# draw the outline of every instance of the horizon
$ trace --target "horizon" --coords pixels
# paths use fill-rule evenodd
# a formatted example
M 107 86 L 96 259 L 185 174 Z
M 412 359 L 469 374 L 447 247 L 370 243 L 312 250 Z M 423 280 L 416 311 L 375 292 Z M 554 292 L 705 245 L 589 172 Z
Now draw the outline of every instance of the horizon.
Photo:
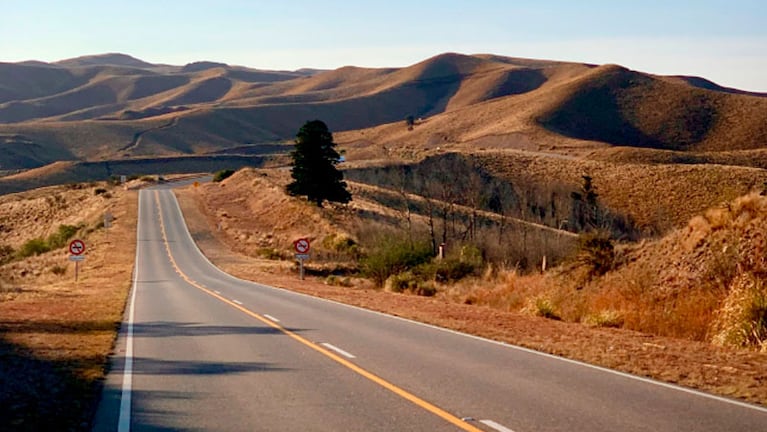
M 400 0 L 364 3 L 329 0 L 320 7 L 305 0 L 297 0 L 286 5 L 262 1 L 231 0 L 215 8 L 202 1 L 156 3 L 148 0 L 137 0 L 128 7 L 85 0 L 75 0 L 66 3 L 38 0 L 4 6 L 5 23 L 0 29 L 0 62 L 42 61 L 47 62 L 106 53 L 123 53 L 150 63 L 181 65 L 199 61 L 210 61 L 265 70 L 332 69 L 350 65 L 360 67 L 405 67 L 443 53 L 486 53 L 514 57 L 596 64 L 616 64 L 649 74 L 699 76 L 726 87 L 755 92 L 767 92 L 767 55 L 763 54 L 767 41 L 767 5 L 755 0 L 720 0 L 667 2 L 648 0 L 638 7 L 599 0 L 574 5 L 562 0 L 539 2 L 525 0 L 511 4 L 496 0 L 478 0 L 470 7 L 454 2 L 425 1 L 414 4 Z

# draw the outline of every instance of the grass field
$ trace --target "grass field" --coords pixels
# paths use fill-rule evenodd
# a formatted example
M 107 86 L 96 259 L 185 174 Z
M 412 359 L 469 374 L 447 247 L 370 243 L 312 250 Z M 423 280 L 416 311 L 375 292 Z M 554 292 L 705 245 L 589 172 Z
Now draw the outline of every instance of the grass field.
M 78 281 L 74 282 L 74 264 L 67 261 L 66 249 L 59 249 L 37 256 L 11 262 L 0 266 L 0 429 L 19 431 L 64 430 L 89 430 L 102 382 L 130 286 L 135 244 L 136 208 L 136 193 L 117 189 L 109 189 L 110 199 L 93 193 L 94 188 L 89 186 L 85 191 L 56 186 L 37 197 L 31 191 L 26 198 L 12 201 L 5 198 L 0 206 L 5 232 L 1 238 L 16 247 L 31 238 L 44 234 L 49 228 L 40 226 L 41 217 L 48 212 L 59 214 L 58 218 L 44 219 L 66 221 L 65 212 L 86 225 L 75 236 L 84 240 L 87 248 Z M 114 223 L 107 233 L 99 222 L 107 208 L 114 216 Z M 46 196 L 60 196 L 60 201 L 46 201 Z M 19 215 L 20 210 L 27 218 L 7 217 Z

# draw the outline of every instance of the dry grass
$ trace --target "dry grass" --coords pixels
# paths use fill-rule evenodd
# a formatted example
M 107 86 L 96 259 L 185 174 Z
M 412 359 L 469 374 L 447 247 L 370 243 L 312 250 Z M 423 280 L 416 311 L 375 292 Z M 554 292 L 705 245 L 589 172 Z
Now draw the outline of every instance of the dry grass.
M 135 193 L 114 189 L 110 200 L 93 194 L 92 189 L 70 190 L 64 186 L 12 196 L 4 196 L 0 202 L 0 216 L 5 218 L 2 241 L 16 246 L 27 238 L 44 234 L 50 229 L 46 221 L 53 226 L 74 217 L 88 226 L 78 234 L 87 244 L 86 260 L 82 263 L 79 282 L 74 282 L 73 263 L 67 262 L 65 250 L 58 250 L 1 266 L 0 315 L 0 383 L 0 429 L 24 431 L 55 430 L 89 430 L 89 423 L 96 405 L 109 354 L 112 348 L 129 288 L 135 245 L 136 201 Z M 100 219 L 108 207 L 116 218 L 107 240 L 104 230 L 96 228 Z M 46 196 L 59 198 L 46 203 Z
M 645 164 L 633 163 L 629 164 L 587 159 L 568 159 L 517 153 L 486 152 L 475 155 L 476 159 L 498 177 L 510 180 L 512 184 L 539 185 L 543 188 L 559 184 L 570 185 L 571 190 L 577 190 L 584 174 L 591 176 L 601 204 L 612 212 L 628 216 L 642 229 L 649 233 L 665 232 L 672 228 L 684 226 L 690 219 L 714 206 L 728 202 L 761 186 L 767 181 L 767 171 L 760 169 L 719 165 Z
M 584 277 L 585 266 L 576 264 L 545 275 L 520 276 L 513 272 L 495 272 L 481 280 L 448 288 L 444 295 L 454 301 L 540 315 L 556 316 L 571 322 L 580 322 L 600 326 L 616 326 L 645 333 L 741 347 L 763 349 L 765 336 L 764 287 L 761 281 L 767 272 L 767 197 L 751 194 L 736 199 L 726 207 L 711 209 L 702 216 L 693 218 L 686 228 L 680 229 L 657 241 L 619 248 L 617 258 L 618 268 L 601 277 L 590 280 Z

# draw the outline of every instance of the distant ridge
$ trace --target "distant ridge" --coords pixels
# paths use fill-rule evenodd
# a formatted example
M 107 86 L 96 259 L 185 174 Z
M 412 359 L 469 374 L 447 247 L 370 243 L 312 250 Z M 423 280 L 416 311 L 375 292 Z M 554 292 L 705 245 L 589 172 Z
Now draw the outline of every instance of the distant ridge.
M 50 64 L 38 62 L 0 63 L 0 136 L 15 137 L 0 141 L 0 165 L 6 170 L 24 169 L 55 162 L 57 155 L 68 155 L 70 160 L 84 160 L 200 154 L 248 145 L 290 141 L 303 121 L 322 118 L 337 135 L 339 142 L 373 146 L 411 157 L 449 147 L 514 148 L 527 150 L 570 149 L 574 151 L 615 146 L 682 151 L 736 151 L 767 147 L 767 96 L 723 87 L 699 77 L 657 76 L 616 66 L 517 58 L 488 54 L 468 55 L 457 53 L 444 53 L 403 68 L 367 68 L 348 66 L 333 70 L 269 71 L 202 60 L 182 66 L 156 65 L 118 52 L 73 58 Z M 412 130 L 402 126 L 408 115 L 419 121 Z
M 53 64 L 66 67 L 97 66 L 119 66 L 139 68 L 152 68 L 157 66 L 143 61 L 128 55 L 119 53 L 105 53 L 107 54 L 90 55 L 67 59 L 55 62 Z

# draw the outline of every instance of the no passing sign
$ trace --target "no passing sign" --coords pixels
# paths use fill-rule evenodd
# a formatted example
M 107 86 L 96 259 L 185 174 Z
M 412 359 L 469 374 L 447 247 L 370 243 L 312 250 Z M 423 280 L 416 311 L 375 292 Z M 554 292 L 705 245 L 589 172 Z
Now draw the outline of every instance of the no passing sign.
M 305 254 L 309 252 L 310 248 L 310 243 L 308 239 L 306 238 L 302 238 L 295 241 L 294 244 L 295 251 L 300 254 Z
M 84 253 L 85 249 L 85 245 L 83 241 L 78 239 L 72 241 L 69 245 L 69 250 L 72 255 L 80 255 Z

